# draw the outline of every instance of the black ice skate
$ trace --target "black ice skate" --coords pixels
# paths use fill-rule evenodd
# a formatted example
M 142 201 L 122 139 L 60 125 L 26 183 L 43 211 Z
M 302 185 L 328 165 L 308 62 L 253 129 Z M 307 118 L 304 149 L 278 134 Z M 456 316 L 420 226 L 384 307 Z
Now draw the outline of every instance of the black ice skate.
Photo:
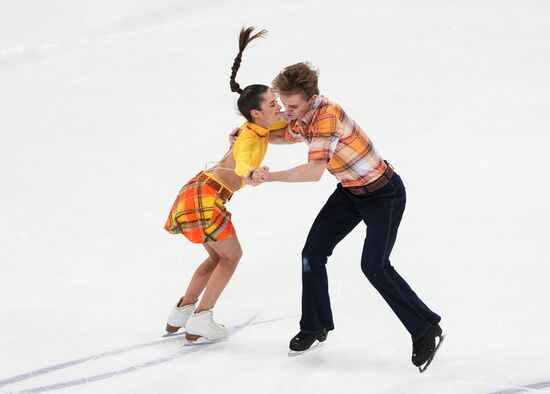
M 326 340 L 328 334 L 328 330 L 324 329 L 318 333 L 308 333 L 301 331 L 295 336 L 291 340 L 289 346 L 290 350 L 288 355 L 292 357 L 293 356 L 299 355 L 309 350 L 317 347 Z
M 420 373 L 425 371 L 432 361 L 437 351 L 446 336 L 442 334 L 442 330 L 438 323 L 436 324 L 430 333 L 417 341 L 413 341 L 412 363 L 419 368 Z

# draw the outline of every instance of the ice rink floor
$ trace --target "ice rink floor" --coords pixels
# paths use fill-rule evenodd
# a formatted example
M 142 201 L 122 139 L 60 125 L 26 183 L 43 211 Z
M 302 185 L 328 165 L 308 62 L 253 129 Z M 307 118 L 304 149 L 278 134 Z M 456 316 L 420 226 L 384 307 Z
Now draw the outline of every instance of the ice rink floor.
M 264 3 L 251 1 L 117 0 L 49 1 L 7 0 L 0 3 L 0 393 L 286 393 L 550 393 L 550 241 L 549 237 L 550 5 L 547 1 L 316 1 Z M 242 24 L 269 30 L 269 38 L 253 43 L 244 54 L 237 79 L 242 86 L 254 83 L 268 84 L 284 66 L 307 60 L 320 70 L 320 92 L 340 104 L 371 137 L 378 151 L 396 168 L 407 188 L 408 202 L 391 263 L 442 320 L 447 339 L 426 374 L 420 374 L 410 361 L 411 343 L 409 335 L 359 269 L 365 226 L 359 226 L 337 247 L 328 264 L 335 325 L 324 346 L 298 357 L 287 357 L 288 341 L 298 330 L 300 311 L 300 252 L 313 219 L 337 183 L 327 172 L 319 182 L 296 184 L 271 183 L 239 191 L 228 204 L 245 254 L 216 307 L 215 319 L 233 329 L 226 343 L 185 347 L 181 337 L 162 338 L 167 313 L 181 295 L 196 266 L 206 257 L 201 247 L 163 231 L 164 222 L 179 188 L 209 162 L 216 162 L 228 149 L 227 134 L 241 123 L 229 85 L 230 69 L 237 52 L 237 35 Z M 277 171 L 306 162 L 305 145 L 270 146 L 265 163 Z

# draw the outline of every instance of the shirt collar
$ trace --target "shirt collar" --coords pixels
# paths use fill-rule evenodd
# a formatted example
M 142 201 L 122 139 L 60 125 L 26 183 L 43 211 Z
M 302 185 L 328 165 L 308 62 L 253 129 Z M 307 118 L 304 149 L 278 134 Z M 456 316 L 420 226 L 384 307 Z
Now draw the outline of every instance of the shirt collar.
M 299 123 L 301 126 L 305 126 L 309 124 L 320 106 L 327 104 L 329 102 L 327 98 L 323 96 L 319 95 L 313 102 L 311 105 L 311 107 L 305 115 L 299 119 L 298 118 Z
M 267 136 L 269 132 L 268 129 L 262 127 L 258 125 L 248 121 L 241 126 L 241 129 L 247 129 L 252 131 L 261 137 L 263 137 Z

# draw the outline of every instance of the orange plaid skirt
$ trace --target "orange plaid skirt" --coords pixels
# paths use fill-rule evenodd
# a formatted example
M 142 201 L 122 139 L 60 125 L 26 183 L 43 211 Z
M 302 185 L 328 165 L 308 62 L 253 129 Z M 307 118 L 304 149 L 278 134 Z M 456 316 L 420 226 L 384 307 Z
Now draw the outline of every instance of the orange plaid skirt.
M 225 207 L 226 199 L 219 194 L 215 188 L 201 180 L 196 179 L 201 173 L 181 188 L 175 201 L 165 224 L 164 229 L 173 234 L 181 233 L 193 243 L 201 243 L 219 241 L 234 236 L 236 233 L 231 220 L 231 214 Z M 217 181 L 213 177 L 212 180 Z

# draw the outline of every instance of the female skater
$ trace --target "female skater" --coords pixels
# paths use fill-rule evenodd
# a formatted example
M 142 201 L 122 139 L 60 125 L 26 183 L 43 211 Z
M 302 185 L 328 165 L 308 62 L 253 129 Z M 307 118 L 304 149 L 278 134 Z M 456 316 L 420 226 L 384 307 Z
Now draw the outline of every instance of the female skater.
M 254 28 L 241 28 L 239 39 L 239 52 L 233 63 L 230 81 L 231 90 L 240 94 L 237 104 L 239 111 L 247 120 L 241 127 L 242 131 L 229 152 L 213 167 L 208 170 L 202 171 L 184 185 L 177 196 L 165 225 L 166 230 L 173 234 L 182 233 L 190 242 L 202 244 L 208 254 L 208 258 L 197 268 L 183 296 L 170 312 L 167 320 L 166 331 L 170 333 L 176 332 L 180 328 L 185 327 L 186 339 L 194 341 L 201 337 L 211 341 L 223 340 L 228 337 L 227 329 L 213 320 L 213 309 L 217 300 L 233 274 L 242 254 L 241 247 L 231 220 L 231 214 L 226 209 L 225 205 L 234 192 L 246 184 L 256 185 L 265 178 L 268 168 L 260 166 L 267 150 L 269 130 L 284 127 L 286 123 L 279 119 L 280 107 L 273 92 L 268 86 L 254 84 L 241 89 L 235 79 L 245 47 L 253 40 L 266 34 L 263 30 L 251 36 Z

